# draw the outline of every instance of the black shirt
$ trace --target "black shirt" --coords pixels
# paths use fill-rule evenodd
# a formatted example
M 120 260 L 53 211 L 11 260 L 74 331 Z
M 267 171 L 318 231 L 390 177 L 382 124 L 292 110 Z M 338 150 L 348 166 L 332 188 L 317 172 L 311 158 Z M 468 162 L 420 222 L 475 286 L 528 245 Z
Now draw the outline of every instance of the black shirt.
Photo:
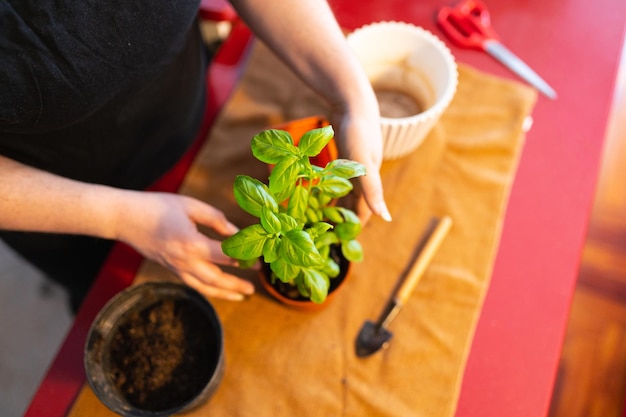
M 205 102 L 205 55 L 196 19 L 199 1 L 146 1 L 128 0 L 112 4 L 106 1 L 0 0 L 0 154 L 33 166 L 75 179 L 127 188 L 143 189 L 174 164 L 193 139 L 200 124 Z

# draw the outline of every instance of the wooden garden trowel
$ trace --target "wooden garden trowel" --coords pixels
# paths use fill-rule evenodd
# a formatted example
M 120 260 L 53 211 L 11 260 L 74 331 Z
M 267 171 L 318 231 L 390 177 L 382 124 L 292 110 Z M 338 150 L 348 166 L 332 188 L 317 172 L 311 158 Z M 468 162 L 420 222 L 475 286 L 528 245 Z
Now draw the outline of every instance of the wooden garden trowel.
M 409 271 L 405 274 L 395 292 L 376 322 L 366 321 L 360 331 L 356 340 L 356 354 L 360 357 L 366 357 L 388 346 L 392 334 L 388 329 L 389 324 L 397 315 L 410 296 L 452 225 L 452 221 L 450 217 L 445 216 L 439 219 L 434 218 L 419 244 L 416 257 Z

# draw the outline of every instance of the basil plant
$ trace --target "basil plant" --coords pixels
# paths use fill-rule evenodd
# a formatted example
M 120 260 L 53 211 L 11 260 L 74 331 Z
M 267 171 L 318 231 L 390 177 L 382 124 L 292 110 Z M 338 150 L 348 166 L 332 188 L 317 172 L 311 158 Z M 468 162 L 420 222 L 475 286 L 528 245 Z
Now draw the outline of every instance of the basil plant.
M 308 158 L 318 155 L 334 136 L 332 126 L 307 131 L 296 146 L 289 132 L 281 130 L 266 130 L 254 136 L 251 145 L 253 155 L 264 163 L 274 165 L 267 185 L 256 179 L 243 175 L 237 176 L 234 185 L 234 195 L 239 207 L 259 219 L 258 223 L 246 227 L 223 241 L 222 248 L 226 255 L 239 260 L 241 264 L 252 264 L 262 256 L 264 262 L 269 263 L 273 278 L 296 286 L 301 295 L 317 303 L 321 303 L 326 299 L 331 279 L 339 275 L 339 266 L 330 255 L 331 246 L 335 245 L 340 248 L 345 258 L 350 261 L 361 261 L 363 257 L 362 247 L 356 239 L 361 230 L 360 220 L 352 210 L 334 205 L 337 199 L 348 194 L 353 188 L 350 178 L 365 175 L 365 167 L 357 162 L 341 159 L 332 160 L 324 168 L 312 165 Z

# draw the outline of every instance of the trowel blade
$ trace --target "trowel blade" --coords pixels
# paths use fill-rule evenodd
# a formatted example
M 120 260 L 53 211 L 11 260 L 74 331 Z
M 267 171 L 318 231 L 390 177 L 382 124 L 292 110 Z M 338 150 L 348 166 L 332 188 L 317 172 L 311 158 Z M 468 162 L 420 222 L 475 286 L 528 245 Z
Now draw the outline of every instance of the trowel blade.
M 366 321 L 360 331 L 356 341 L 356 354 L 360 357 L 366 357 L 378 351 L 379 349 L 387 347 L 392 336 L 392 333 L 370 321 Z

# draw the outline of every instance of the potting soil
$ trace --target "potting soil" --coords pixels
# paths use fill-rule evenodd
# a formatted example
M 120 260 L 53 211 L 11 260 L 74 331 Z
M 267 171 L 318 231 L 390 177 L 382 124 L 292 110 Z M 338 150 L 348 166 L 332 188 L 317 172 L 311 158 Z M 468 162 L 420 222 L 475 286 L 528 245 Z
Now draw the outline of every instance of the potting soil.
M 120 326 L 112 337 L 111 348 L 111 366 L 110 377 L 118 391 L 133 406 L 149 411 L 161 411 L 176 408 L 187 403 L 202 391 L 217 365 L 218 348 L 211 336 L 213 332 L 209 321 L 198 306 L 183 300 L 162 300 L 130 315 L 126 323 Z

